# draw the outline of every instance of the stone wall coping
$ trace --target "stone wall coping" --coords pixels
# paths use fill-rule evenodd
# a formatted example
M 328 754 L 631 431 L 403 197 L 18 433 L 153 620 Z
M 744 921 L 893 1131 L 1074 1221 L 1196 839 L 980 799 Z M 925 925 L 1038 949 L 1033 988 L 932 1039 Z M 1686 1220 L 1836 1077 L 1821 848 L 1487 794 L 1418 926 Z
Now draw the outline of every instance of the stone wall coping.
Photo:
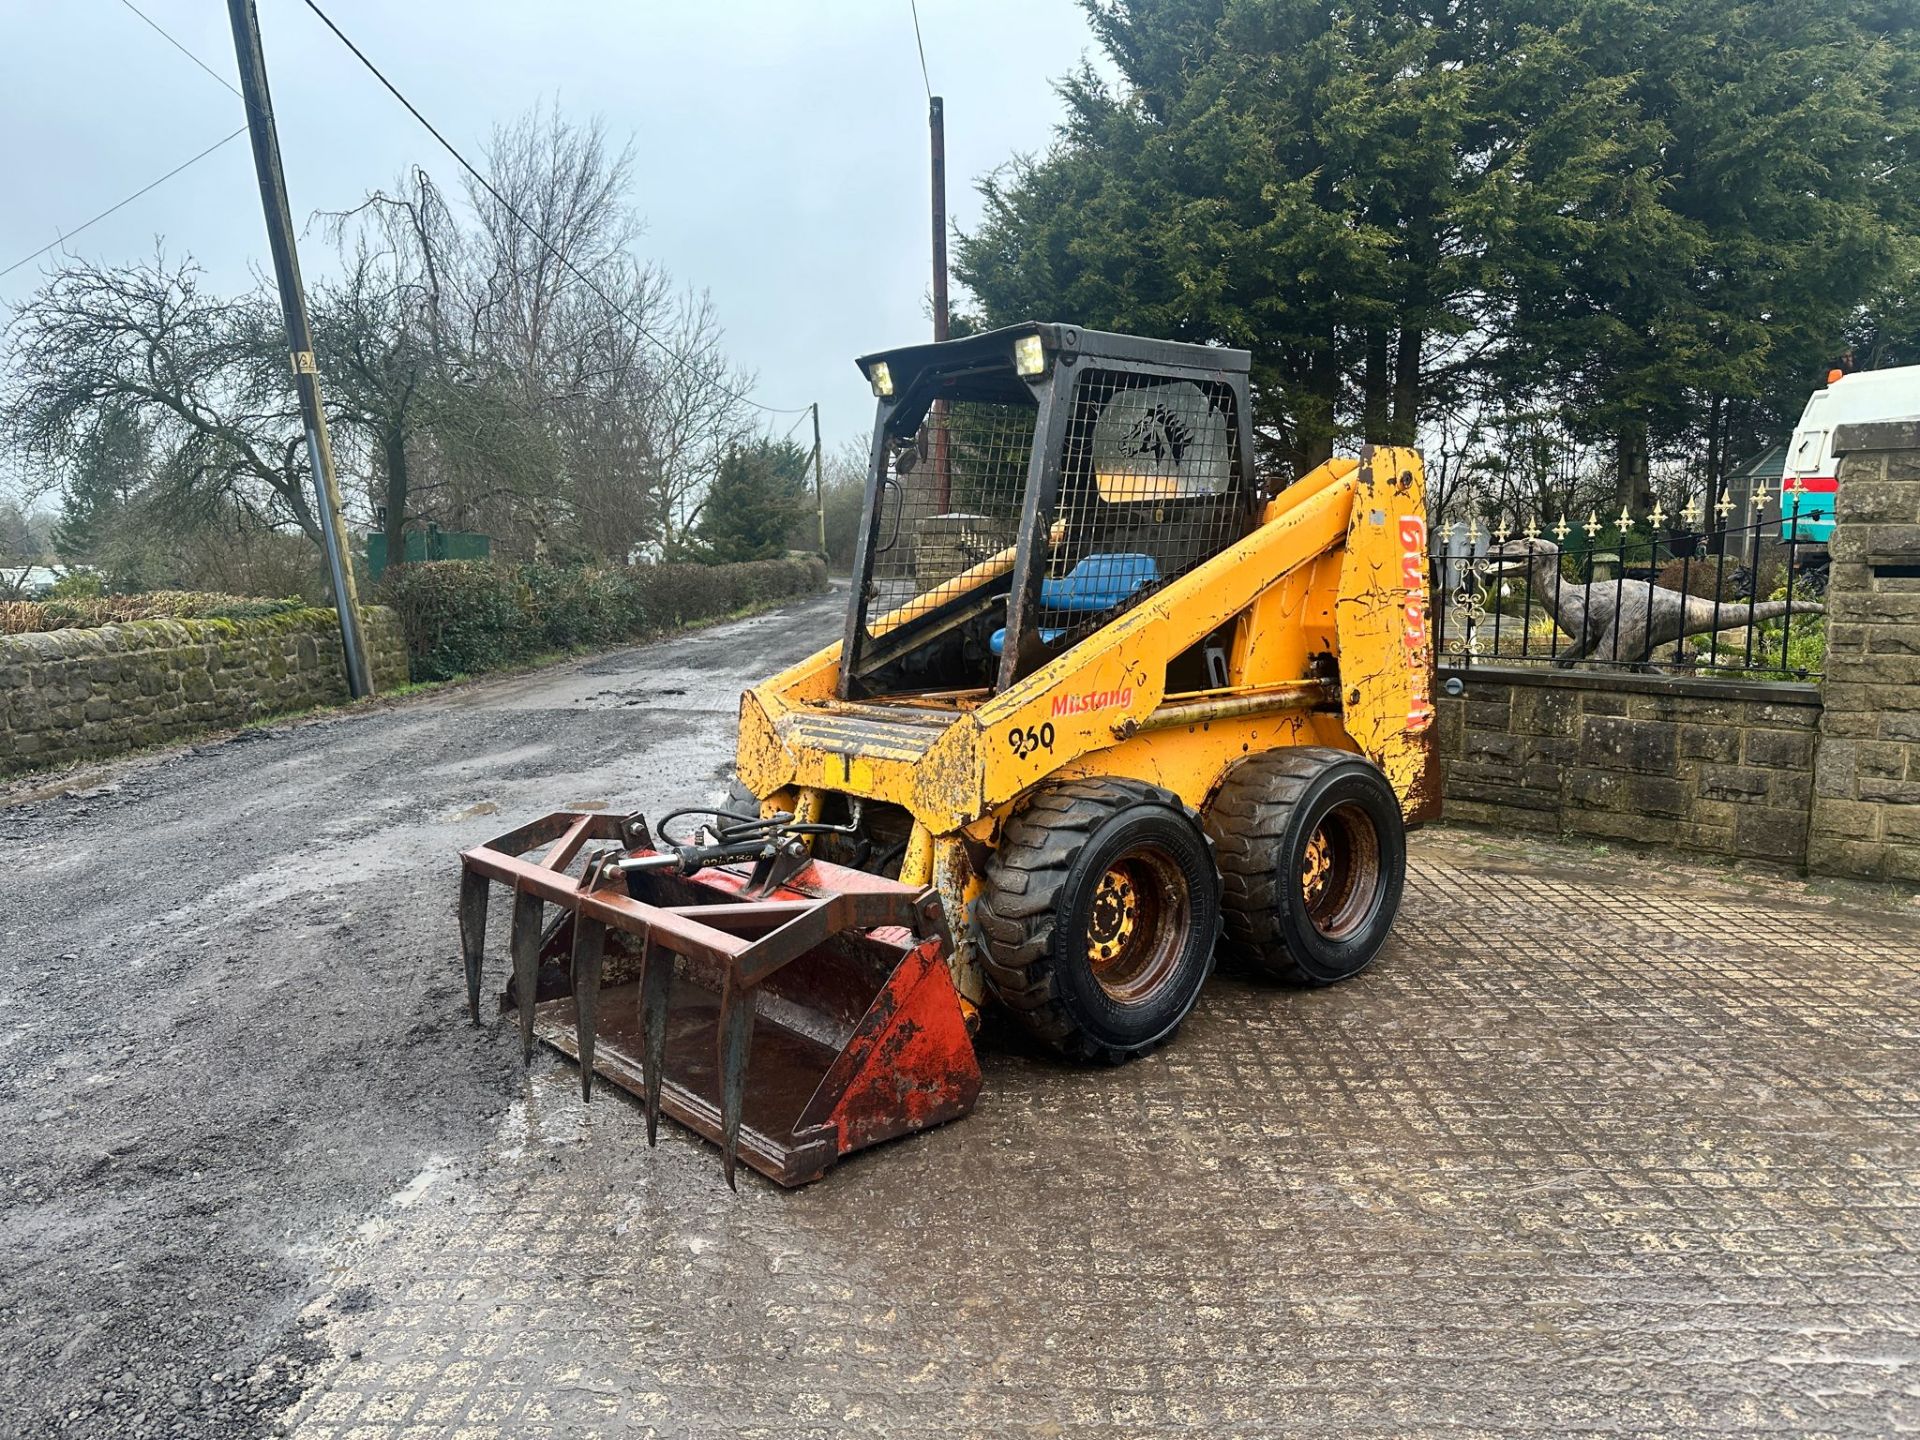
M 184 644 L 239 640 L 279 633 L 323 633 L 334 629 L 338 622 L 332 609 L 313 608 L 251 619 L 192 619 L 165 617 L 111 623 L 99 626 L 0 635 L 0 665 L 174 648 Z M 384 607 L 362 607 L 368 620 L 383 612 Z
M 1442 679 L 1457 677 L 1470 685 L 1476 679 L 1497 683 L 1631 694 L 1729 700 L 1821 708 L 1821 687 L 1812 683 L 1756 681 L 1634 673 L 1609 674 L 1538 667 L 1477 664 L 1466 667 L 1440 665 L 1437 670 Z
M 313 607 L 246 619 L 147 619 L 101 626 L 0 636 L 0 777 L 190 738 L 211 729 L 344 701 L 348 699 L 334 612 Z M 367 607 L 366 632 L 376 681 L 382 688 L 403 683 L 407 672 L 405 643 L 398 617 L 390 608 Z
M 1920 418 L 1847 424 L 1835 428 L 1833 445 L 1836 455 L 1869 451 L 1920 450 Z

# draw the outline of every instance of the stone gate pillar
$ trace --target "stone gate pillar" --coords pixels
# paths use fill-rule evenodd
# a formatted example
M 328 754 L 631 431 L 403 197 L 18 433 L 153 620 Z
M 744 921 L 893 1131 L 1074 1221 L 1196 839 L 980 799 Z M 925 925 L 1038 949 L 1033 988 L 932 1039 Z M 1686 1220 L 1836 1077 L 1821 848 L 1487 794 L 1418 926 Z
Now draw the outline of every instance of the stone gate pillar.
M 1841 426 L 1835 438 L 1840 461 L 1827 610 L 1827 656 L 1807 863 L 1817 873 L 1920 882 L 1920 420 Z

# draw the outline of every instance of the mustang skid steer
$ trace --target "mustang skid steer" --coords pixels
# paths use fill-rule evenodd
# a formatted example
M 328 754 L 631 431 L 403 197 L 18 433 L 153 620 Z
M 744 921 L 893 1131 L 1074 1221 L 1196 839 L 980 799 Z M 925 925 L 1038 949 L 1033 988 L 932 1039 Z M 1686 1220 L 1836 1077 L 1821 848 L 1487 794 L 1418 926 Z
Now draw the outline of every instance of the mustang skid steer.
M 719 1144 L 730 1185 L 737 1156 L 783 1185 L 808 1182 L 849 1151 L 966 1114 L 981 1085 L 971 1037 L 982 1007 L 996 1003 L 1048 1045 L 1078 1060 L 1119 1062 L 1165 1041 L 1195 1004 L 1219 946 L 1272 975 L 1313 986 L 1355 975 L 1378 953 L 1402 898 L 1406 827 L 1435 811 L 1423 483 L 1417 454 L 1383 447 L 1326 463 L 1269 498 L 1254 477 L 1246 352 L 1030 323 L 973 337 L 876 353 L 859 361 L 879 402 L 843 637 L 741 697 L 735 798 L 723 809 L 675 812 L 650 831 L 643 817 L 560 812 L 464 853 L 460 919 L 471 1012 L 478 1022 L 489 885 L 511 889 L 512 988 L 524 1054 L 537 1036 L 579 1060 L 585 1094 L 595 1073 L 644 1097 L 650 1143 L 662 1110 Z

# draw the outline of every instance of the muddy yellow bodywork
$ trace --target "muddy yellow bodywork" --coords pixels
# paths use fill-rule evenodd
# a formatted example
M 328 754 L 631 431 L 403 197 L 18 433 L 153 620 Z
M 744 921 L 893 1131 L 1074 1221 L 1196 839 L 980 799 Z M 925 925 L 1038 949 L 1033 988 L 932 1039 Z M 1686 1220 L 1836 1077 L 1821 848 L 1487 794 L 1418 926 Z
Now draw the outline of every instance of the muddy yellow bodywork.
M 978 888 L 974 862 L 992 851 L 1002 821 L 1026 793 L 1048 779 L 1117 774 L 1151 781 L 1201 808 L 1233 762 L 1246 755 L 1305 743 L 1367 754 L 1385 771 L 1411 824 L 1437 814 L 1438 786 L 1431 746 L 1433 657 L 1427 620 L 1427 550 L 1422 466 L 1414 450 L 1372 447 L 1361 457 L 1330 460 L 1279 494 L 1247 537 L 1172 582 L 1007 689 L 858 701 L 834 698 L 842 647 L 833 645 L 742 695 L 738 775 L 765 806 L 816 808 L 824 791 L 902 806 L 914 821 L 900 879 L 938 885 L 954 936 L 953 975 L 961 996 L 978 1005 L 985 990 L 965 913 Z M 1232 622 L 1226 687 L 1168 693 L 1168 663 Z M 942 599 L 990 582 L 1014 564 L 1010 549 L 945 583 Z M 869 629 L 883 635 L 892 618 L 882 616 Z

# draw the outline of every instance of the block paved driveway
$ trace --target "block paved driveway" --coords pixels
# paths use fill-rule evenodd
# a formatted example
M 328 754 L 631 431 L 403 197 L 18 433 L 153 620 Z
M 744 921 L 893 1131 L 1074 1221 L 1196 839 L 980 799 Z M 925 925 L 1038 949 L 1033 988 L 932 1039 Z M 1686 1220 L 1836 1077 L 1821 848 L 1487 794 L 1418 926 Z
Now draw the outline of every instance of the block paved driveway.
M 970 1121 L 854 1159 L 808 1190 L 786 1194 L 753 1175 L 735 1197 L 721 1185 L 715 1153 L 676 1128 L 649 1154 L 637 1108 L 622 1095 L 581 1105 L 574 1071 L 543 1054 L 490 1153 L 424 1176 L 342 1255 L 331 1297 L 315 1302 L 337 1359 L 295 1418 L 305 1440 L 439 1435 L 874 1436 L 1892 1434 L 1920 1422 L 1920 913 L 1835 901 L 1794 882 L 1683 870 L 1664 861 L 1440 831 L 1421 838 L 1401 936 L 1374 972 L 1341 989 L 1310 995 L 1224 978 L 1171 1047 L 1111 1073 L 1061 1067 L 998 1034 L 987 1038 L 983 1103 Z
M 32 1145 L 0 1227 L 29 1257 L 11 1309 L 0 1299 L 0 1413 L 29 1416 L 20 1433 L 227 1435 L 278 1429 L 312 1440 L 453 1436 L 1064 1436 L 1885 1435 L 1920 1429 L 1920 907 L 1910 897 L 1441 827 L 1422 833 L 1398 935 L 1375 968 L 1347 986 L 1307 994 L 1222 975 L 1172 1045 L 1116 1071 L 1067 1068 L 994 1031 L 984 1037 L 985 1095 L 969 1120 L 853 1159 L 807 1190 L 784 1193 L 744 1169 L 738 1196 L 722 1185 L 716 1153 L 669 1123 L 650 1152 L 636 1106 L 611 1089 L 583 1107 L 572 1069 L 545 1052 L 523 1076 L 510 1027 L 464 1025 L 452 912 L 455 848 L 558 802 L 645 803 L 713 793 L 734 690 L 804 644 L 834 602 L 818 602 L 789 626 L 779 616 L 129 773 L 112 801 L 51 800 L 16 822 L 10 882 L 71 914 L 101 870 L 57 860 L 61 838 L 98 832 L 62 807 L 121 803 L 119 830 L 165 809 L 170 854 L 222 844 L 218 796 L 278 773 L 307 788 L 275 792 L 304 856 L 315 836 L 298 807 L 366 807 L 324 833 L 318 880 L 281 858 L 279 830 L 247 831 L 273 895 L 307 905 L 305 930 L 231 899 L 266 881 L 232 866 L 189 939 L 153 933 L 141 964 L 219 977 L 181 1024 L 190 1039 L 247 1007 L 255 967 L 297 987 L 299 1013 L 254 1055 L 249 1024 L 167 1052 L 176 1068 L 210 1045 L 221 1064 L 197 1082 L 148 1085 L 115 1121 L 127 1145 L 189 1123 L 207 1134 L 180 1173 L 63 1158 L 55 1140 L 125 1088 L 42 1060 L 115 1016 L 22 1033 L 9 1121 Z M 59 1005 L 63 966 L 14 986 L 32 1016 Z M 114 938 L 118 910 L 97 906 L 78 967 Z M 264 924 L 278 928 L 270 965 L 246 964 Z M 184 1293 L 201 1297 L 167 1324 L 137 1329 Z M 358 1038 L 308 1042 L 339 1011 Z M 217 1122 L 186 1111 L 203 1092 L 219 1101 Z

